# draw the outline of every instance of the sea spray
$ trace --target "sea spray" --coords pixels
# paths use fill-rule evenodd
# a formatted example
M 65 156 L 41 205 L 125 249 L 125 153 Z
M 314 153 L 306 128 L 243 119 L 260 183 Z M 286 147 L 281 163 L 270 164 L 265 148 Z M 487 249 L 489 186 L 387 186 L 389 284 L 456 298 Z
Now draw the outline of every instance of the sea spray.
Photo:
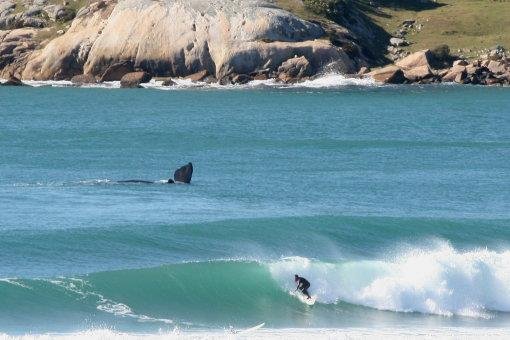
M 290 289 L 289 278 L 296 272 L 312 281 L 312 292 L 317 295 L 317 301 L 327 304 L 345 302 L 385 310 L 399 312 L 418 312 L 449 316 L 456 315 L 485 318 L 490 316 L 489 311 L 510 312 L 510 251 L 499 252 L 483 249 L 462 252 L 458 251 L 448 244 L 443 244 L 437 248 L 426 250 L 420 249 L 401 254 L 390 260 L 350 261 L 339 263 L 328 263 L 297 257 L 287 258 L 269 265 L 271 273 L 284 289 Z
M 328 88 L 340 88 L 348 86 L 381 86 L 369 78 L 363 78 L 348 76 L 336 73 L 325 73 L 311 79 L 296 83 L 288 84 L 276 81 L 275 79 L 259 80 L 255 80 L 245 84 L 239 84 L 221 85 L 218 83 L 194 82 L 188 79 L 182 78 L 174 78 L 175 85 L 171 86 L 163 86 L 163 81 L 154 79 L 147 83 L 140 84 L 144 88 L 150 89 L 167 90 L 198 89 L 215 89 L 219 90 L 240 89 L 269 88 L 309 88 L 313 89 Z M 78 85 L 68 81 L 44 81 L 26 80 L 25 84 L 35 87 L 47 86 L 58 87 L 72 87 L 93 88 L 116 89 L 120 88 L 120 81 L 102 82 L 104 83 Z

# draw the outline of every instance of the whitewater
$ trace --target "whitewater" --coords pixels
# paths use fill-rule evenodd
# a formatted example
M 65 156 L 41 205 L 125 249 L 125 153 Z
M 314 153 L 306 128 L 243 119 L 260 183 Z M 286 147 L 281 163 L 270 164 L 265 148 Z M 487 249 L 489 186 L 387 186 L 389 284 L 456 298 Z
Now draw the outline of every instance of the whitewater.
M 218 83 L 209 83 L 201 81 L 195 82 L 185 78 L 173 78 L 175 85 L 171 86 L 163 86 L 163 80 L 153 79 L 146 83 L 140 84 L 141 87 L 146 89 L 169 90 L 198 89 L 209 89 L 222 90 L 264 88 L 309 88 L 313 89 L 328 88 L 339 88 L 347 86 L 375 86 L 379 85 L 371 78 L 361 78 L 354 75 L 348 76 L 336 73 L 325 73 L 313 78 L 299 83 L 287 84 L 272 79 L 264 80 L 255 80 L 245 84 L 239 84 L 221 85 Z M 62 80 L 58 81 L 46 80 L 47 81 L 29 80 L 25 80 L 24 84 L 34 87 L 74 87 L 89 88 L 120 89 L 120 81 L 113 81 L 91 84 L 76 85 L 69 81 Z M 0 81 L 6 81 L 6 79 L 0 79 Z
M 1 88 L 0 99 L 0 339 L 88 339 L 319 338 L 332 339 L 383 338 L 508 338 L 510 331 L 510 130 L 508 89 L 459 86 L 381 86 L 369 81 L 330 74 L 298 85 L 284 86 L 270 81 L 241 86 L 218 87 L 179 80 L 178 85 L 165 90 L 154 80 L 142 89 L 120 89 L 117 83 L 78 88 L 64 82 L 32 82 L 33 87 Z M 294 273 L 306 277 L 318 302 L 311 308 L 292 296 Z M 192 160 L 195 170 L 191 185 L 165 185 L 177 167 Z M 151 184 L 119 183 L 133 178 L 155 181 Z

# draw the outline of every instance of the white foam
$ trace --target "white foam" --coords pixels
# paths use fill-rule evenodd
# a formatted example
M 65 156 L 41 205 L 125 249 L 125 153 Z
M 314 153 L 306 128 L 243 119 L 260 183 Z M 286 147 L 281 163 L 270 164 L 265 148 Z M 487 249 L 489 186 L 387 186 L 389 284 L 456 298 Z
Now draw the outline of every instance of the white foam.
M 60 279 L 48 280 L 42 279 L 40 280 L 45 281 L 76 294 L 81 298 L 92 297 L 96 299 L 96 309 L 120 317 L 127 317 L 135 319 L 139 322 L 158 322 L 166 324 L 172 324 L 173 320 L 162 318 L 157 318 L 141 314 L 134 313 L 131 308 L 127 305 L 107 298 L 101 294 L 93 291 L 90 289 L 92 288 L 88 282 L 82 279 L 70 278 L 58 278 Z
M 358 328 L 336 329 L 261 329 L 245 334 L 234 333 L 227 330 L 205 331 L 181 331 L 176 328 L 172 331 L 153 334 L 125 333 L 104 329 L 90 330 L 81 332 L 57 334 L 53 333 L 47 334 L 30 334 L 18 336 L 13 336 L 5 334 L 0 334 L 0 340 L 48 340 L 52 339 L 69 340 L 84 339 L 97 340 L 152 340 L 175 339 L 279 339 L 294 339 L 298 340 L 305 339 L 372 339 L 376 340 L 385 339 L 458 339 L 470 340 L 487 339 L 507 339 L 510 335 L 510 329 L 502 328 L 466 328 L 422 329 L 372 329 Z
M 326 263 L 298 257 L 288 258 L 268 265 L 273 276 L 285 290 L 292 289 L 293 274 L 300 274 L 312 282 L 312 293 L 317 295 L 317 302 L 330 304 L 342 301 L 383 310 L 402 312 L 418 312 L 448 316 L 455 315 L 484 318 L 491 318 L 491 311 L 510 312 L 510 251 L 498 252 L 485 249 L 462 252 L 456 250 L 448 244 L 441 244 L 437 248 L 426 251 L 416 250 L 404 253 L 393 259 L 377 261 L 359 261 L 340 263 Z
M 32 288 L 26 285 L 21 282 L 16 278 L 2 278 L 1 277 L 0 282 L 3 282 L 16 286 L 28 289 L 32 289 Z
M 368 78 L 350 77 L 344 75 L 332 73 L 329 73 L 322 76 L 309 80 L 300 83 L 296 83 L 291 85 L 293 87 L 316 88 L 330 88 L 350 86 L 377 86 L 378 84 L 372 78 Z
M 142 88 L 174 91 L 172 90 L 193 89 L 197 89 L 201 88 L 208 89 L 222 89 L 226 90 L 233 89 L 248 89 L 265 87 L 282 88 L 311 88 L 315 89 L 324 88 L 339 88 L 347 86 L 377 86 L 378 84 L 370 78 L 362 78 L 352 77 L 335 73 L 328 73 L 302 82 L 291 84 L 286 84 L 278 82 L 274 79 L 262 80 L 255 80 L 243 85 L 238 84 L 232 85 L 221 85 L 218 83 L 194 82 L 188 79 L 182 78 L 174 78 L 172 79 L 176 84 L 172 86 L 162 86 L 163 81 L 153 79 L 147 83 L 141 84 Z M 45 81 L 25 80 L 23 82 L 30 86 L 37 87 L 49 86 L 52 87 L 77 87 L 77 85 L 65 80 L 58 81 L 50 80 Z M 85 88 L 93 88 L 116 89 L 120 88 L 120 81 L 113 81 L 94 84 L 86 84 L 79 86 Z

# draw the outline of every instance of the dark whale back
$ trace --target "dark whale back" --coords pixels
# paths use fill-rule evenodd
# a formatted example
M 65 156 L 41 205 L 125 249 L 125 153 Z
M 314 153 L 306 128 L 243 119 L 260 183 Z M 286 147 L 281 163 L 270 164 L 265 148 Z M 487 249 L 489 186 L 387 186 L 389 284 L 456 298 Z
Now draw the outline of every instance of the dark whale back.
M 133 180 L 126 180 L 116 181 L 119 183 L 136 183 L 147 184 L 151 184 L 155 183 L 153 181 L 141 180 L 135 179 L 131 179 Z

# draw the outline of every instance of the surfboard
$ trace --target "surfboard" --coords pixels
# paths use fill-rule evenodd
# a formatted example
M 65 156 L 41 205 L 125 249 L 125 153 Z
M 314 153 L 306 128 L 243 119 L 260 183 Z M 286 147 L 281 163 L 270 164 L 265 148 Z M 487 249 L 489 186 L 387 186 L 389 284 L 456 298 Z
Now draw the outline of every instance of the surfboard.
M 310 306 L 312 306 L 315 304 L 316 300 L 316 296 L 311 296 L 311 298 L 309 300 L 305 295 L 300 292 L 292 291 L 290 291 L 290 294 L 298 298 L 301 302 Z
M 241 335 L 245 334 L 250 333 L 259 329 L 265 326 L 265 323 L 261 323 L 261 324 L 255 326 L 247 329 L 245 329 L 241 331 L 235 332 L 235 334 Z

